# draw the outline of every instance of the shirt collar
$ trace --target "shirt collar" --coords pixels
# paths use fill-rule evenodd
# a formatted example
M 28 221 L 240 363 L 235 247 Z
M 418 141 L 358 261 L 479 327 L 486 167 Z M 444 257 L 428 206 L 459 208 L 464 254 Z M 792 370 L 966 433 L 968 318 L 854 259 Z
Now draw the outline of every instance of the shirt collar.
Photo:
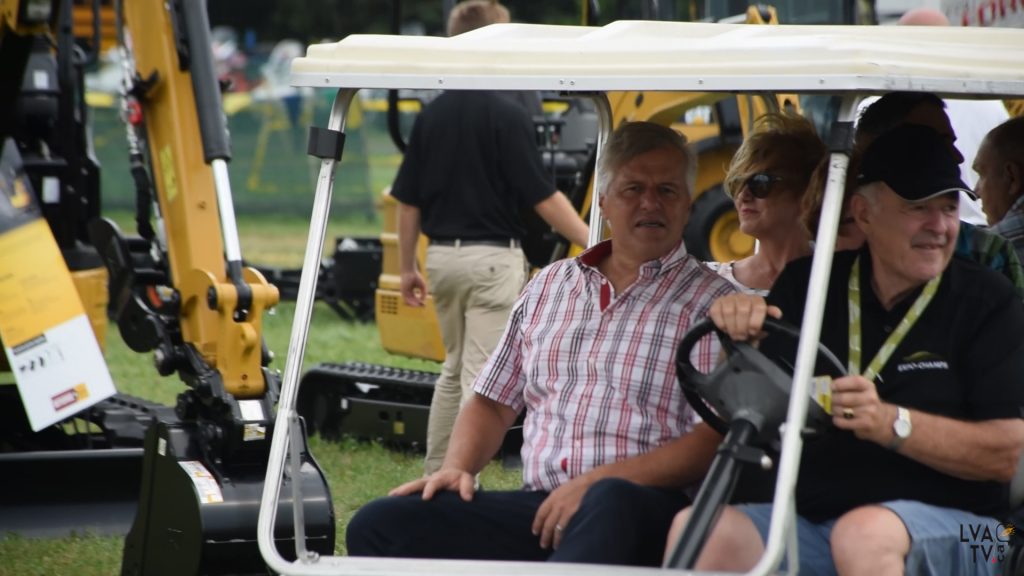
M 586 250 L 577 257 L 577 261 L 584 266 L 595 268 L 606 258 L 612 253 L 612 241 L 609 239 L 600 242 Z
M 871 280 L 873 272 L 872 261 L 869 247 L 866 241 L 859 251 L 860 267 L 860 282 L 862 298 L 866 301 L 872 302 L 875 307 L 887 314 L 902 318 L 924 288 L 926 281 L 917 286 L 893 306 L 891 310 L 886 311 L 874 290 Z M 948 262 L 946 267 L 940 275 L 944 275 L 951 266 Z
M 688 255 L 684 243 L 681 239 L 676 247 L 666 254 L 657 259 L 646 262 L 641 265 L 641 272 L 647 269 L 666 270 L 682 263 Z M 578 256 L 577 260 L 581 265 L 595 268 L 613 252 L 613 239 L 607 239 L 589 248 Z
M 1024 194 L 1015 200 L 1008 211 L 1004 219 L 1014 216 L 1020 216 L 1024 215 Z

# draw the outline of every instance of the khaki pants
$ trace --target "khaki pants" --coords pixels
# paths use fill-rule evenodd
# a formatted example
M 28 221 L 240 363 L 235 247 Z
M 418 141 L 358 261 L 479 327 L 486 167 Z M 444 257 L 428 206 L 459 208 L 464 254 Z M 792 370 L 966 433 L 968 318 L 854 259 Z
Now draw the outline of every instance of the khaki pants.
M 427 250 L 426 265 L 430 292 L 433 296 L 446 353 L 446 358 L 434 389 L 428 422 L 425 473 L 431 474 L 440 468 L 447 450 L 453 426 L 461 404 L 473 396 L 472 384 L 502 335 L 512 307 L 525 283 L 526 263 L 522 249 L 490 246 L 448 246 L 430 245 Z

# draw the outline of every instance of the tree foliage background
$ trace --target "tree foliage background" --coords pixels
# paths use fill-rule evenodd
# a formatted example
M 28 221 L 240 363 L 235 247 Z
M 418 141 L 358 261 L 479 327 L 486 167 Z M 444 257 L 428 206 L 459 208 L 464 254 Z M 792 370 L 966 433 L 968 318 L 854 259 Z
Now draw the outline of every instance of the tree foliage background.
M 329 39 L 340 39 L 352 33 L 391 33 L 393 14 L 396 4 L 400 5 L 402 27 L 420 27 L 427 35 L 442 35 L 445 0 L 220 0 L 209 3 L 211 25 L 230 25 L 240 32 L 252 31 L 260 41 L 274 41 L 286 38 L 294 38 L 307 43 Z M 503 0 L 516 22 L 553 24 L 577 24 L 581 22 L 582 0 Z M 689 0 L 599 0 L 598 23 L 603 24 L 617 19 L 655 17 L 649 14 L 652 5 L 684 20 L 691 12 L 692 6 L 705 1 Z

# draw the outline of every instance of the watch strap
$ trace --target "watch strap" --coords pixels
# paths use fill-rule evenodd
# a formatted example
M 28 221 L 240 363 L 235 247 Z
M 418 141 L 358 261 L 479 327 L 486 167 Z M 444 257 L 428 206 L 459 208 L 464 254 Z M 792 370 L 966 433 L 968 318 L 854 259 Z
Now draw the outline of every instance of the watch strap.
M 897 450 L 906 440 L 909 436 L 909 432 L 905 437 L 897 433 L 897 426 L 902 422 L 906 422 L 908 426 L 911 425 L 909 409 L 899 406 L 897 408 L 897 416 L 892 425 L 893 436 L 891 440 L 887 445 L 888 450 Z

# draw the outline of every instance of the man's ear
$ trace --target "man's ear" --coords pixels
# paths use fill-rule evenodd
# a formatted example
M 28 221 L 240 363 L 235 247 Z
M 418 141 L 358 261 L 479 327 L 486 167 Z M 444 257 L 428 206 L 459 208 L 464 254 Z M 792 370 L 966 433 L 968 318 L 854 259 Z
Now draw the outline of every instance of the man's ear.
M 1007 180 L 1007 189 L 1011 202 L 1024 195 L 1024 167 L 1020 164 L 1013 162 L 1006 162 L 1005 168 Z
M 850 214 L 859 227 L 864 230 L 866 225 L 869 225 L 873 215 L 871 204 L 869 200 L 861 194 L 854 193 L 850 199 Z
M 611 225 L 604 213 L 605 208 L 604 205 L 607 194 L 607 192 L 603 193 L 604 194 L 599 194 L 598 199 L 599 207 L 601 210 L 601 220 L 602 224 L 607 230 L 611 230 Z

